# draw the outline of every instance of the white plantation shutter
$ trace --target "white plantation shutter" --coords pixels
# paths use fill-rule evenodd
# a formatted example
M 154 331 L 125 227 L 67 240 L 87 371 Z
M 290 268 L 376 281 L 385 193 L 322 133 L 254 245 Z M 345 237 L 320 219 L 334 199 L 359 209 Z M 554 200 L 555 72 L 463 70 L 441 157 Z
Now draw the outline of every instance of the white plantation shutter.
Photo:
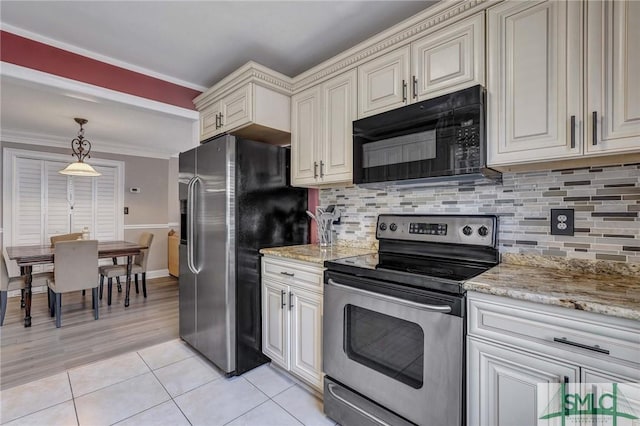
M 15 163 L 16 167 L 14 193 L 14 199 L 18 214 L 13 217 L 13 230 L 15 234 L 13 238 L 14 245 L 36 245 L 42 243 L 43 220 L 42 219 L 43 208 L 42 196 L 43 188 L 41 176 L 43 163 L 39 160 L 28 159 L 24 158 L 18 158 Z
M 116 169 L 112 167 L 95 167 L 96 170 L 102 174 L 95 182 L 96 203 L 95 204 L 95 231 L 92 237 L 101 240 L 114 240 L 118 239 L 117 226 L 117 217 L 121 210 L 119 209 L 117 204 Z
M 124 228 L 124 218 L 122 214 L 124 201 L 124 163 L 119 161 L 92 159 L 92 165 L 103 175 L 95 178 L 81 177 L 70 177 L 57 173 L 68 164 L 68 155 L 63 155 L 5 148 L 4 153 L 3 186 L 3 214 L 8 228 L 3 229 L 4 246 L 49 244 L 50 236 L 71 232 L 80 232 L 85 226 L 89 228 L 91 237 L 100 240 L 117 240 L 123 238 Z
M 93 239 L 94 235 L 94 217 L 95 213 L 94 192 L 94 178 L 73 176 L 71 179 L 71 183 L 73 198 L 72 221 L 72 232 L 81 232 L 85 226 L 88 228 Z
M 70 195 L 68 187 L 68 177 L 57 173 L 66 166 L 66 164 L 52 161 L 47 161 L 45 164 L 45 172 L 46 186 L 45 201 L 46 209 L 45 213 L 46 223 L 44 235 L 45 240 L 44 243 L 49 240 L 51 236 L 68 233 L 70 228 L 70 216 L 69 203 Z

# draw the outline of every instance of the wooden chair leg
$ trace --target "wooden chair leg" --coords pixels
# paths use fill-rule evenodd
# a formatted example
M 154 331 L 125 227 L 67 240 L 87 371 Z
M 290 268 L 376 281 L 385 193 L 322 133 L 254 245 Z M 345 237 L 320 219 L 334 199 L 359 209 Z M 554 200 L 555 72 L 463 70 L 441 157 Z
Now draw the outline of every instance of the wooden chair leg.
M 135 282 L 136 294 L 139 294 L 138 276 L 138 275 L 136 272 L 135 277 Z
M 143 295 L 146 299 L 147 295 L 146 278 L 146 272 L 142 272 L 142 281 Z
M 82 290 L 82 295 L 85 296 L 86 294 L 86 290 Z
M 25 308 L 25 289 L 21 289 L 21 308 Z
M 8 292 L 6 291 L 0 291 L 0 326 L 2 326 L 4 321 L 6 311 L 7 303 Z
M 110 276 L 108 279 L 108 284 L 107 289 L 108 293 L 107 297 L 109 307 L 110 306 L 112 301 L 112 288 L 113 280 Z
M 122 286 L 121 284 L 120 277 L 116 277 L 117 287 L 118 294 L 119 293 L 123 292 L 122 291 Z
M 99 299 L 102 300 L 103 295 L 104 279 L 104 275 L 100 275 L 99 293 Z
M 98 287 L 96 287 L 92 289 L 92 299 L 93 303 L 94 315 L 96 321 L 99 317 L 99 312 L 98 293 Z
M 55 293 L 55 303 L 56 307 L 55 308 L 56 324 L 56 328 L 60 328 L 61 326 L 61 293 Z

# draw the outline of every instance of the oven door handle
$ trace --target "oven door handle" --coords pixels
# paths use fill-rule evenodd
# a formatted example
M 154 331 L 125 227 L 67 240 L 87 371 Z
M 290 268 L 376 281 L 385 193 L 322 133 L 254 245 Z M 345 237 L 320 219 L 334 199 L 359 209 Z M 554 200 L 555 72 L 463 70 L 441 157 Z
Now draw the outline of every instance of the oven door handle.
M 446 314 L 451 312 L 451 307 L 447 305 L 432 305 L 424 304 L 399 298 L 366 290 L 337 283 L 334 279 L 329 279 L 327 284 L 350 292 L 376 298 L 398 304 L 404 305 L 413 308 Z
M 382 426 L 392 426 L 388 424 L 388 423 L 357 406 L 351 402 L 340 396 L 335 392 L 334 388 L 338 387 L 330 382 L 327 386 L 328 391 L 335 399 L 341 402 L 357 412 L 362 415 L 368 418 L 378 424 Z

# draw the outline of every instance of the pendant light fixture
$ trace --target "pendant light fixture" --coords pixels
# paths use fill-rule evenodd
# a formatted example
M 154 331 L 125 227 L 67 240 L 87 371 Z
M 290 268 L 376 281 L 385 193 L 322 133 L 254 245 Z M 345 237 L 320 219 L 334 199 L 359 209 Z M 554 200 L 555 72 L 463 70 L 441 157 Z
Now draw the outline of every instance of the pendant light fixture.
M 82 118 L 75 118 L 74 120 L 80 125 L 80 129 L 78 133 L 78 136 L 71 141 L 72 155 L 77 157 L 78 161 L 70 164 L 64 169 L 59 171 L 60 174 L 76 176 L 88 176 L 92 177 L 102 175 L 91 166 L 83 161 L 86 157 L 90 158 L 91 143 L 84 138 L 84 132 L 83 125 L 89 121 Z

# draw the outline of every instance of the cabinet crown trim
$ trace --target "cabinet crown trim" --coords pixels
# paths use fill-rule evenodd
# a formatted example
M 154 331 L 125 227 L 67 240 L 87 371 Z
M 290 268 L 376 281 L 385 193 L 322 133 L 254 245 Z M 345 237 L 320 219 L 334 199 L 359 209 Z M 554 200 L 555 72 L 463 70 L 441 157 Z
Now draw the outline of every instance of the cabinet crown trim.
M 292 79 L 285 75 L 270 69 L 254 61 L 250 61 L 245 64 L 213 86 L 208 90 L 196 97 L 193 101 L 198 111 L 202 110 L 229 93 L 249 83 L 255 83 L 283 94 L 290 96 L 292 92 Z
M 495 0 L 458 0 L 456 1 L 443 1 L 426 9 L 398 24 L 333 57 L 328 60 L 293 78 L 293 92 L 296 93 L 322 80 L 361 63 L 379 53 L 397 47 L 402 44 L 410 42 L 413 37 L 424 35 L 425 31 L 439 29 L 446 23 L 459 20 L 499 2 Z

